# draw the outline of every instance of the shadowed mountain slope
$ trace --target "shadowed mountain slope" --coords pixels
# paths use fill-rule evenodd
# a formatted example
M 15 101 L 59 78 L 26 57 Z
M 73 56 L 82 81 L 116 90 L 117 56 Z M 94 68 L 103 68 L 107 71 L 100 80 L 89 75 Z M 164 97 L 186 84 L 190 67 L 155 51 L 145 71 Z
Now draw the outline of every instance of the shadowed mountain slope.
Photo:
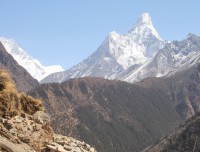
M 199 129 L 200 123 L 200 118 L 199 113 L 198 115 L 188 120 L 185 124 L 181 126 L 166 137 L 162 139 L 159 143 L 152 147 L 146 148 L 143 152 L 183 152 L 199 152 L 200 150 L 200 127 Z
M 176 110 L 179 115 L 184 119 L 188 119 L 196 114 L 200 111 L 200 64 L 197 64 L 187 70 L 184 70 L 170 77 L 166 78 L 149 78 L 137 84 L 140 86 L 146 88 L 157 88 L 157 89 L 165 91 L 173 102 L 176 104 Z

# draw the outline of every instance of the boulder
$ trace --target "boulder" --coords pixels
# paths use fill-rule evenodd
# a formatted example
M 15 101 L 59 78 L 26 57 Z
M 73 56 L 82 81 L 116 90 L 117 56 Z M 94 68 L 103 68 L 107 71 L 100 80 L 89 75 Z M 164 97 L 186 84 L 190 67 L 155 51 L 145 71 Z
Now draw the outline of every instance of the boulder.
M 38 123 L 41 124 L 43 125 L 41 126 L 46 126 L 44 125 L 50 124 L 50 119 L 49 115 L 45 113 L 42 111 L 37 111 L 33 116 L 33 120 Z

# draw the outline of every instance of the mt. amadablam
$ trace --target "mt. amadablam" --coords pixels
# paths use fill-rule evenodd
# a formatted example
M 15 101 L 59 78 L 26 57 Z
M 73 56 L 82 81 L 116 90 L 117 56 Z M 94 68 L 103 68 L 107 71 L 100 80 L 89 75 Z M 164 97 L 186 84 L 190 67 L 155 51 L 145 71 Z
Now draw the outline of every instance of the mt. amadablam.
M 57 82 L 61 82 L 71 78 L 86 77 L 86 76 L 97 77 L 102 77 L 108 79 L 116 79 L 132 83 L 137 82 L 149 77 L 167 77 L 174 74 L 179 71 L 186 70 L 199 62 L 200 58 L 200 37 L 190 33 L 184 40 L 180 41 L 175 41 L 171 42 L 162 40 L 154 27 L 150 15 L 147 13 L 143 13 L 138 19 L 135 25 L 129 30 L 127 34 L 121 35 L 115 32 L 111 32 L 106 38 L 96 51 L 89 57 L 73 67 L 65 71 L 52 74 L 43 79 L 40 83 Z
M 115 79 L 120 73 L 129 68 L 137 68 L 143 64 L 157 53 L 159 49 L 163 47 L 165 43 L 160 37 L 154 27 L 150 15 L 147 13 L 143 13 L 138 19 L 137 23 L 131 28 L 127 34 L 123 35 L 117 34 L 119 33 L 113 32 L 109 33 L 107 37 L 93 54 L 89 57 L 73 67 L 65 71 L 52 74 L 47 77 L 41 81 L 42 83 L 55 82 L 61 82 L 71 78 L 85 77 L 86 76 L 102 77 L 110 79 Z

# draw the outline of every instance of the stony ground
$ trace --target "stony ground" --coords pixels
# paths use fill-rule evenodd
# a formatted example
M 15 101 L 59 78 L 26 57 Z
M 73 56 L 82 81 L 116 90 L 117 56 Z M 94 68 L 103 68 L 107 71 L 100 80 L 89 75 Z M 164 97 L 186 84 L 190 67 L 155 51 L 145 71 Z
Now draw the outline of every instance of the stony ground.
M 38 151 L 47 152 L 82 152 L 96 152 L 94 148 L 93 148 L 89 145 L 83 142 L 73 139 L 73 138 L 60 135 L 54 133 L 50 126 L 50 119 L 48 115 L 41 111 L 37 111 L 33 116 L 25 114 L 24 114 L 20 116 L 8 117 L 4 118 L 0 117 L 0 152 L 34 152 Z

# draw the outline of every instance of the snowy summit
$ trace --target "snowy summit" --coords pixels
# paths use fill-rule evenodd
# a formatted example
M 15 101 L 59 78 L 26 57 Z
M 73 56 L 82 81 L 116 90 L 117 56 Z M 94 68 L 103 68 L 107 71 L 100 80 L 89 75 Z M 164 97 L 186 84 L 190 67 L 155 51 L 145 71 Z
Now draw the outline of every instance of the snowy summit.
M 5 38 L 4 37 L 0 37 L 0 41 L 4 46 L 7 52 L 13 56 L 13 57 L 18 63 L 20 65 L 24 68 L 31 74 L 33 78 L 37 79 L 39 81 L 43 79 L 45 77 L 52 73 L 59 72 L 63 71 L 64 69 L 60 66 L 59 65 L 47 66 L 42 65 L 39 61 L 35 59 L 30 56 L 20 47 L 17 44 L 14 40 Z

